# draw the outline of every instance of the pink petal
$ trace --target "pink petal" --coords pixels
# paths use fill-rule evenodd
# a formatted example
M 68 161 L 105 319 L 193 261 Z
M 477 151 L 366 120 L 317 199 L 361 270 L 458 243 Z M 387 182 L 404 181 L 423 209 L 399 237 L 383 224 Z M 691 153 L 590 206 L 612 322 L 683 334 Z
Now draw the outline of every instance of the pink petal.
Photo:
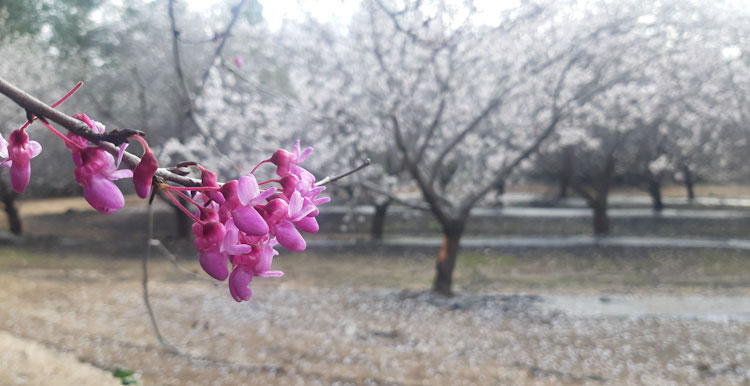
M 257 274 L 256 275 L 256 276 L 261 277 L 280 277 L 284 275 L 285 274 L 281 271 L 265 271 L 265 272 Z
M 10 175 L 11 183 L 13 190 L 17 193 L 22 193 L 26 188 L 30 180 L 30 164 L 27 163 L 25 166 L 11 165 L 10 170 Z
M 129 143 L 125 142 L 120 146 L 116 163 L 116 167 L 120 167 L 118 166 L 120 165 L 126 149 L 128 147 Z
M 8 158 L 8 150 L 7 152 L 8 143 L 2 135 L 0 135 L 0 157 L 4 158 Z
M 117 170 L 113 172 L 108 177 L 112 180 L 116 180 L 133 177 L 133 171 L 128 169 L 120 169 L 122 170 Z
M 226 252 L 230 255 L 234 256 L 237 255 L 241 255 L 248 254 L 252 252 L 252 246 L 245 244 L 234 244 L 226 248 Z
M 113 182 L 106 177 L 99 174 L 95 174 L 88 179 L 87 183 L 83 188 L 83 194 L 88 203 L 95 209 L 102 213 L 107 214 L 113 213 L 124 206 L 124 198 L 121 192 Z
M 319 230 L 319 225 L 314 217 L 305 217 L 300 220 L 294 223 L 298 229 L 304 232 L 309 233 L 317 233 Z
M 252 207 L 244 206 L 240 206 L 231 212 L 236 227 L 243 232 L 253 236 L 261 236 L 267 234 L 269 231 L 268 225 L 261 215 Z
M 267 198 L 275 193 L 277 189 L 276 187 L 272 187 L 268 189 L 267 189 L 258 195 L 255 199 L 251 200 L 250 204 L 252 205 L 256 205 L 261 203 L 267 199 L 265 198 Z
M 317 206 L 318 206 L 331 201 L 331 198 L 329 197 L 321 197 L 314 200 L 313 199 L 313 204 Z
M 0 161 L 0 166 L 7 167 L 11 167 L 12 165 L 12 161 L 11 159 L 7 159 L 1 162 Z
M 232 272 L 229 277 L 229 285 L 230 293 L 237 302 L 246 301 L 252 297 L 252 292 L 249 287 L 253 274 L 241 266 L 237 266 Z
M 133 172 L 133 181 L 136 192 L 139 197 L 144 198 L 148 197 L 151 189 L 153 176 L 158 168 L 158 163 L 153 153 L 147 150 L 136 167 Z
M 299 191 L 295 191 L 290 197 L 288 213 L 288 217 L 295 217 L 301 210 L 303 206 L 303 199 Z
M 211 250 L 202 251 L 199 258 L 200 264 L 204 271 L 214 278 L 221 281 L 225 280 L 229 274 L 227 264 L 227 260 L 226 256 L 219 252 L 218 249 L 209 249 Z
M 42 146 L 36 141 L 29 141 L 29 145 L 32 151 L 31 155 L 31 159 L 37 156 L 41 153 L 42 149 Z
M 275 236 L 279 243 L 286 248 L 295 251 L 304 251 L 306 247 L 305 241 L 292 223 L 288 221 L 283 221 L 275 226 Z
M 248 205 L 250 202 L 252 200 L 260 194 L 259 187 L 256 179 L 253 174 L 248 174 L 248 175 L 241 177 L 238 182 L 238 194 L 240 201 L 243 205 Z
M 296 161 L 298 164 L 303 162 L 309 155 L 313 150 L 313 148 L 312 147 L 308 147 L 301 153 Z

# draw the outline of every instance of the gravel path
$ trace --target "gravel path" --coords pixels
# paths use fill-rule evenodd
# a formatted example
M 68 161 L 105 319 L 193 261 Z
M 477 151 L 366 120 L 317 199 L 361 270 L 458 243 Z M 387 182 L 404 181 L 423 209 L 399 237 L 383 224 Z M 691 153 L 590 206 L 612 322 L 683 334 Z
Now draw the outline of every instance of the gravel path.
M 254 285 L 254 301 L 238 305 L 228 295 L 225 287 L 173 275 L 158 275 L 152 284 L 153 300 L 164 334 L 179 347 L 179 354 L 162 348 L 155 341 L 141 303 L 139 285 L 135 278 L 102 269 L 49 269 L 20 269 L 0 274 L 0 330 L 65 352 L 104 370 L 119 366 L 137 369 L 145 384 L 183 385 L 286 384 L 393 384 L 422 385 L 526 384 L 685 385 L 747 385 L 750 381 L 750 320 L 711 320 L 649 316 L 631 317 L 605 317 L 575 316 L 542 307 L 541 297 L 472 294 L 451 299 L 436 298 L 428 293 L 385 289 L 324 288 L 296 285 L 292 280 L 259 280 Z M 26 364 L 40 363 L 50 351 L 43 351 Z

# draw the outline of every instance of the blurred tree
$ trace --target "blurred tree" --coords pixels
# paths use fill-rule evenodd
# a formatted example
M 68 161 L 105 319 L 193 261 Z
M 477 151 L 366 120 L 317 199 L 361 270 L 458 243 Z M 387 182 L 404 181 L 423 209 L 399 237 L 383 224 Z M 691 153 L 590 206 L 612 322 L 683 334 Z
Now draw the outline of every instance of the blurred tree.
M 363 10 L 349 32 L 354 84 L 362 88 L 363 111 L 375 119 L 366 137 L 381 140 L 383 129 L 393 134 L 384 144 L 397 150 L 411 177 L 411 181 L 400 180 L 397 192 L 418 191 L 431 212 L 440 224 L 444 235 L 444 244 L 437 261 L 433 290 L 446 295 L 451 293 L 452 277 L 461 238 L 472 208 L 511 174 L 522 162 L 533 154 L 567 114 L 571 106 L 585 104 L 600 92 L 623 80 L 624 74 L 610 69 L 600 58 L 590 53 L 586 44 L 602 35 L 618 36 L 621 32 L 612 22 L 576 30 L 578 25 L 562 18 L 568 11 L 561 3 L 529 2 L 502 12 L 496 26 L 485 26 L 472 22 L 472 12 L 447 2 L 427 6 L 421 2 L 394 3 L 383 0 L 365 1 Z
M 94 37 L 94 32 L 90 26 L 90 16 L 104 0 L 0 0 L 0 43 L 5 43 L 20 36 L 28 35 L 36 37 L 37 43 L 51 47 L 63 57 L 79 54 L 81 50 L 91 45 Z

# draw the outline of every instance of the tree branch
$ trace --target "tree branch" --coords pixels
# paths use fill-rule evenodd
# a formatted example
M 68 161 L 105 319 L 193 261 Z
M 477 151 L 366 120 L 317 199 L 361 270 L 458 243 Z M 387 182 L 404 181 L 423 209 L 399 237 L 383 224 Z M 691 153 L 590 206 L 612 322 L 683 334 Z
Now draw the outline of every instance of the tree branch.
M 222 37 L 220 42 L 216 49 L 212 58 L 202 76 L 200 84 L 195 93 L 195 97 L 197 98 L 201 96 L 208 78 L 211 69 L 214 65 L 216 61 L 222 54 L 224 47 L 239 16 L 240 11 L 247 1 L 248 0 L 241 0 L 236 6 L 232 8 L 232 17 L 225 30 L 221 35 Z
M 6 96 L 29 113 L 39 117 L 43 117 L 58 124 L 77 135 L 83 137 L 117 157 L 120 149 L 114 144 L 108 141 L 115 137 L 112 133 L 98 134 L 91 131 L 85 123 L 63 113 L 58 110 L 53 108 L 3 79 L 0 77 L 0 93 Z M 195 179 L 169 172 L 166 168 L 160 168 L 156 171 L 155 175 L 167 181 L 186 186 L 200 186 L 200 181 Z M 124 152 L 123 158 L 123 162 L 128 168 L 133 169 L 139 164 L 140 158 L 128 152 Z
M 427 182 L 419 169 L 419 165 L 409 156 L 410 152 L 405 143 L 398 119 L 391 114 L 390 118 L 392 122 L 397 146 L 401 152 L 408 170 L 419 186 L 424 198 L 432 212 L 441 224 L 447 224 L 450 220 L 449 216 L 441 205 L 443 203 L 450 208 L 451 203 L 442 197 L 437 193 L 432 185 Z

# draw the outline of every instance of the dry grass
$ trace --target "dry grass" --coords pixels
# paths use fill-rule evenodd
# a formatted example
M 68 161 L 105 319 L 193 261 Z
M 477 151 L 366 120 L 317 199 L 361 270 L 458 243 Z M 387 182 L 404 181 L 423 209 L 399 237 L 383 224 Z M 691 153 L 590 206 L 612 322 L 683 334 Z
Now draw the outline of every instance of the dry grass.
M 287 275 L 279 279 L 255 279 L 253 301 L 237 305 L 229 296 L 225 283 L 197 279 L 179 272 L 161 258 L 152 262 L 152 300 L 165 335 L 181 349 L 179 355 L 159 347 L 153 336 L 141 301 L 138 260 L 36 253 L 5 248 L 0 263 L 0 330 L 71 354 L 107 371 L 119 366 L 138 369 L 145 384 L 175 385 L 236 384 L 405 384 L 409 385 L 514 384 L 701 384 L 732 385 L 750 381 L 750 358 L 746 350 L 746 337 L 750 335 L 750 321 L 719 322 L 662 318 L 607 318 L 571 317 L 538 309 L 535 298 L 501 296 L 514 293 L 554 294 L 562 293 L 688 293 L 748 295 L 750 264 L 750 256 L 734 253 L 712 257 L 708 252 L 683 255 L 662 251 L 640 257 L 624 250 L 551 252 L 533 250 L 463 255 L 457 269 L 457 283 L 465 295 L 443 304 L 416 290 L 427 287 L 432 274 L 432 254 L 409 251 L 371 251 L 367 254 L 333 253 L 282 254 L 274 264 Z M 661 282 L 631 280 L 644 275 L 661 278 Z M 186 266 L 198 272 L 197 263 L 187 261 Z
M 42 344 L 47 350 L 18 365 L 8 364 L 14 374 L 40 364 L 64 363 L 72 356 L 107 371 L 119 366 L 137 369 L 145 385 L 336 384 L 477 385 L 680 384 L 741 385 L 750 383 L 750 355 L 747 350 L 750 320 L 717 321 L 662 317 L 577 317 L 542 309 L 537 298 L 518 294 L 553 295 L 562 293 L 610 296 L 614 293 L 723 295 L 746 299 L 750 296 L 750 253 L 737 251 L 589 248 L 557 250 L 517 249 L 463 252 L 456 269 L 455 282 L 463 296 L 445 301 L 420 291 L 431 285 L 435 251 L 381 248 L 362 251 L 313 251 L 302 254 L 281 253 L 273 265 L 287 273 L 283 278 L 253 280 L 254 300 L 239 305 L 230 298 L 225 284 L 196 278 L 179 271 L 157 254 L 150 265 L 152 300 L 164 334 L 181 350 L 176 354 L 157 345 L 141 300 L 139 257 L 145 236 L 142 216 L 124 213 L 109 217 L 77 210 L 82 202 L 63 200 L 32 205 L 39 215 L 26 218 L 31 233 L 37 235 L 26 245 L 0 248 L 0 331 L 14 338 Z M 184 254 L 187 268 L 200 274 L 198 263 Z M 157 231 L 162 239 L 172 232 L 168 223 Z M 190 251 L 190 243 L 172 243 L 176 250 Z M 51 234 L 66 238 L 44 238 Z

